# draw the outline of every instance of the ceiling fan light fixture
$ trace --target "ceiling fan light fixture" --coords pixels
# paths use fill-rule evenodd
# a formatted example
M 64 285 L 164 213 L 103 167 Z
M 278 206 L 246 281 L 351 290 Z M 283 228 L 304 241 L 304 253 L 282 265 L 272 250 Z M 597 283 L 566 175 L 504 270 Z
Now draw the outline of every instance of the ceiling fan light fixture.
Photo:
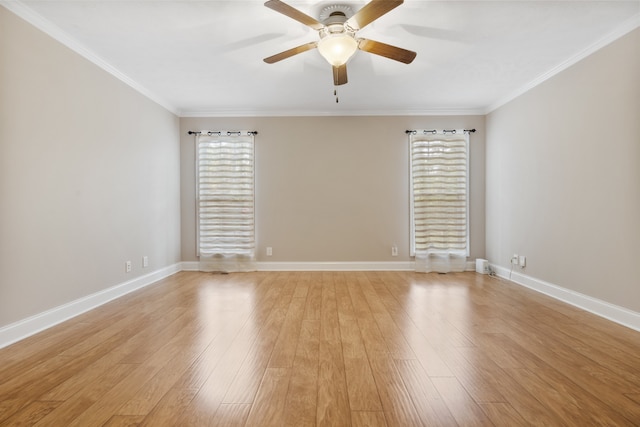
M 344 65 L 356 51 L 358 47 L 358 43 L 355 38 L 347 33 L 338 33 L 336 34 L 328 34 L 319 41 L 317 47 L 320 53 L 331 65 L 336 67 Z

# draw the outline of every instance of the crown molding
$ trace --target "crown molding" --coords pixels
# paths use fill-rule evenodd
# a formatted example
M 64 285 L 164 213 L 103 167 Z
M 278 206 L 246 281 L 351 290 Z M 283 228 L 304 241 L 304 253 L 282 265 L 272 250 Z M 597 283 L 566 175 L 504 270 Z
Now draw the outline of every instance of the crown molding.
M 632 31 L 640 27 L 640 12 L 627 20 L 611 32 L 596 42 L 554 67 L 512 93 L 505 97 L 488 106 L 483 113 L 485 115 L 490 113 L 529 91 L 544 82 L 589 56 Z
M 178 116 L 179 110 L 169 102 L 146 88 L 120 71 L 98 55 L 79 42 L 70 35 L 34 11 L 19 0 L 0 0 L 0 4 L 7 9 L 36 28 L 92 63 L 113 76 L 144 96 L 153 101 L 172 113 Z
M 444 109 L 422 110 L 344 110 L 338 111 L 316 110 L 276 110 L 272 111 L 248 110 L 182 110 L 177 113 L 181 117 L 272 117 L 334 117 L 357 116 L 466 116 L 485 115 L 486 108 L 479 108 L 475 109 Z
M 46 34 L 83 57 L 97 66 L 172 113 L 180 117 L 319 117 L 360 116 L 443 116 L 486 115 L 524 94 L 549 79 L 630 32 L 640 27 L 640 13 L 634 15 L 604 37 L 508 95 L 487 106 L 483 106 L 475 108 L 441 109 L 371 110 L 279 110 L 192 110 L 180 109 L 162 97 L 149 90 L 110 64 L 98 55 L 80 43 L 74 38 L 18 0 L 0 0 L 1 5 Z

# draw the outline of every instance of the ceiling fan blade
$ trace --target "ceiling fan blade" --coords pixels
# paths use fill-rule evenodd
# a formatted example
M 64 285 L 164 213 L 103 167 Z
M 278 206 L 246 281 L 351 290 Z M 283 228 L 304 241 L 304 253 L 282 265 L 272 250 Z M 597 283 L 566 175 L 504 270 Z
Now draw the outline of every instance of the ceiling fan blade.
M 305 44 L 304 44 L 285 51 L 279 53 L 263 59 L 265 63 L 271 64 L 285 59 L 300 53 L 313 49 L 317 47 L 317 42 L 310 42 Z
M 359 30 L 403 3 L 403 0 L 372 0 L 361 9 L 357 13 L 347 20 L 345 24 L 357 31 Z
M 378 55 L 407 64 L 411 63 L 416 58 L 416 52 L 411 51 L 376 41 L 365 39 L 359 39 L 358 49 Z
M 300 11 L 279 0 L 268 0 L 263 4 L 267 7 L 273 10 L 291 18 L 301 23 L 310 27 L 315 30 L 320 30 L 325 27 L 322 23 Z
M 347 79 L 347 71 L 346 64 L 339 66 L 333 66 L 333 70 L 334 84 L 336 86 L 346 84 L 348 80 Z

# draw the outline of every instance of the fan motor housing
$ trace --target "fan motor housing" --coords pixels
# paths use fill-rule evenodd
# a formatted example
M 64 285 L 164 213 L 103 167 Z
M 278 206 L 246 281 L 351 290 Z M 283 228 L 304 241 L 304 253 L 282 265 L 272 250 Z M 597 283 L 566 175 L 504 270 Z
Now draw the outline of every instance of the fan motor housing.
M 332 19 L 341 19 L 334 17 L 344 16 L 342 23 L 354 15 L 353 10 L 351 6 L 347 5 L 335 4 L 337 5 L 332 5 L 326 6 L 321 9 L 319 13 L 319 21 L 326 25 L 327 25 L 327 20 Z
M 355 32 L 349 30 L 345 23 L 352 14 L 350 6 L 338 5 L 334 5 L 332 6 L 328 6 L 323 9 L 320 14 L 320 20 L 325 25 L 324 29 L 320 31 L 320 36 L 325 37 L 328 35 L 346 33 L 354 37 Z

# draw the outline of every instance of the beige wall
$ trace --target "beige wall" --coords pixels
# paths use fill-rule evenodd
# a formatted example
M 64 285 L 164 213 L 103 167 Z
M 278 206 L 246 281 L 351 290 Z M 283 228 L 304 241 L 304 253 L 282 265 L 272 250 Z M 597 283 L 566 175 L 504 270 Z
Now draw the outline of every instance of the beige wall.
M 0 8 L 0 327 L 180 261 L 179 152 L 179 122 L 175 116 L 1 7 Z M 133 261 L 133 271 L 125 275 L 124 264 L 127 259 Z M 149 255 L 150 267 L 141 269 L 142 255 Z
M 471 138 L 470 186 L 471 258 L 484 257 L 484 116 L 408 117 L 273 117 L 251 118 L 181 118 L 181 140 L 182 254 L 185 261 L 195 261 L 194 137 L 186 134 L 190 130 L 256 130 L 256 192 L 258 261 L 266 262 L 336 262 L 409 261 L 409 223 L 408 144 L 404 130 L 419 128 L 478 128 Z M 391 245 L 398 244 L 399 257 L 391 257 Z M 273 256 L 266 257 L 267 246 L 273 247 Z
M 637 264 L 640 259 L 640 30 L 637 29 L 487 116 L 487 207 L 486 247 L 489 260 L 506 268 L 512 253 L 526 254 L 528 263 L 524 274 L 636 311 L 640 311 L 640 291 Z
M 409 260 L 408 157 L 405 128 L 477 128 L 471 139 L 471 259 L 482 257 L 506 268 L 512 252 L 528 256 L 527 275 L 640 312 L 640 290 L 633 266 L 640 256 L 640 106 L 640 29 L 631 33 L 485 117 L 460 116 L 178 118 L 0 7 L 0 327 L 178 262 L 195 260 L 194 145 L 188 129 L 246 129 L 258 131 L 256 154 L 258 260 L 265 262 L 364 262 Z M 140 267 L 143 254 L 151 258 L 148 270 Z M 133 273 L 124 273 L 125 260 L 133 261 Z M 391 257 L 390 245 L 398 244 L 399 257 Z M 273 257 L 265 257 L 265 247 L 273 246 Z

